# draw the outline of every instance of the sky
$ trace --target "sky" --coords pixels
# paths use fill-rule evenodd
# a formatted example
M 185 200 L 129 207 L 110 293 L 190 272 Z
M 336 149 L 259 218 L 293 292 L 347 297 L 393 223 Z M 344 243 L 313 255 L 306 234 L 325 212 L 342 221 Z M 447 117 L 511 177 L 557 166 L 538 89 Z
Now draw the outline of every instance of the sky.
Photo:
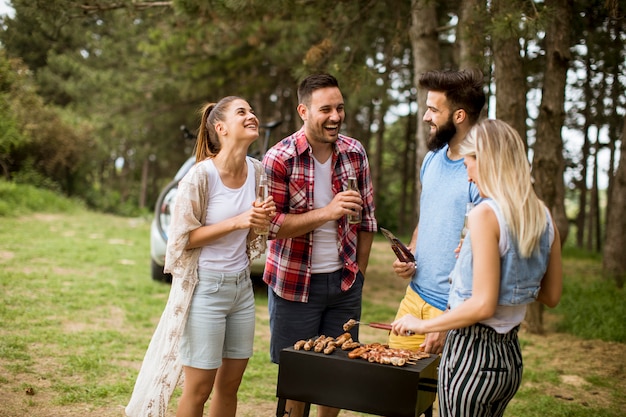
M 5 15 L 9 14 L 11 16 L 13 13 L 13 8 L 8 5 L 8 0 L 0 0 L 0 15 L 4 16 Z

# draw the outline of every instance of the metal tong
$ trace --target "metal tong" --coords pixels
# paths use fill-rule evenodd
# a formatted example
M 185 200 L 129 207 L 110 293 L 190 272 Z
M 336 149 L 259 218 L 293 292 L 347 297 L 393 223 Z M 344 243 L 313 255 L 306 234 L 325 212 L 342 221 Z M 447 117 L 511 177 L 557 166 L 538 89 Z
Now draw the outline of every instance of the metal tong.
M 390 331 L 392 328 L 391 324 L 382 323 L 374 322 L 367 323 L 363 323 L 359 321 L 357 321 L 353 324 L 355 325 L 368 326 L 373 328 L 386 330 Z M 414 334 L 414 332 L 410 330 L 409 329 L 406 333 L 407 336 L 410 336 Z
M 411 262 L 415 263 L 415 258 L 411 251 L 397 238 L 388 230 L 384 228 L 380 227 L 380 230 L 385 237 L 387 238 L 391 245 L 391 247 L 394 252 L 399 260 L 406 263 Z

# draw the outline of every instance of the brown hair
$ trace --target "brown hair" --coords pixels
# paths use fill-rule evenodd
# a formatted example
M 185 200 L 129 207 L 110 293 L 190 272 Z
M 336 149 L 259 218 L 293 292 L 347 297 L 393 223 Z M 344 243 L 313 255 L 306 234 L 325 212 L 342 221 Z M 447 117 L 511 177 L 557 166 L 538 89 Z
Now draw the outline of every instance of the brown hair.
M 459 71 L 445 70 L 437 70 L 429 71 L 421 75 L 419 81 L 419 86 L 424 89 L 444 93 L 449 103 L 452 110 L 463 109 L 466 113 L 471 124 L 477 123 L 486 101 L 485 93 L 483 88 L 484 82 L 484 77 L 481 71 L 477 69 L 467 69 Z
M 298 101 L 308 107 L 310 105 L 313 92 L 319 89 L 333 87 L 340 88 L 337 79 L 332 75 L 325 73 L 321 73 L 307 76 L 300 84 L 297 93 L 298 97 Z
M 215 128 L 217 122 L 225 120 L 225 112 L 233 101 L 241 98 L 237 96 L 228 96 L 223 98 L 216 103 L 208 103 L 202 106 L 199 112 L 201 119 L 195 147 L 196 162 L 215 157 L 221 149 L 221 144 Z

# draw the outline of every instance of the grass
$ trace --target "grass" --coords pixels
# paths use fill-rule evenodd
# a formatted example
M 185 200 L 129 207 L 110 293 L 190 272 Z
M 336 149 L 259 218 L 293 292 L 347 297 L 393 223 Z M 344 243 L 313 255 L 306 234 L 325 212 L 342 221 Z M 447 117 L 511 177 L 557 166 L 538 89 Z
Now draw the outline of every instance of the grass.
M 0 395 L 4 399 L 0 417 L 29 415 L 33 417 L 82 416 L 119 416 L 128 399 L 147 345 L 167 299 L 169 286 L 150 280 L 149 265 L 149 218 L 125 218 L 86 211 L 82 206 L 47 192 L 0 182 L 0 294 Z M 600 277 L 601 264 L 598 257 L 565 251 L 564 267 L 566 279 L 563 300 L 557 309 L 545 313 L 546 319 L 559 333 L 545 336 L 522 335 L 525 369 L 523 384 L 505 416 L 618 416 L 623 414 L 626 365 L 623 359 L 625 327 L 624 292 Z M 278 368 L 269 361 L 269 337 L 266 293 L 258 290 L 255 353 L 248 366 L 240 392 L 243 416 L 272 415 L 275 405 L 275 387 Z M 395 277 L 389 266 L 393 255 L 384 241 L 377 239 L 368 270 L 362 314 L 370 321 L 391 321 L 407 283 Z M 362 336 L 364 342 L 381 341 L 381 330 L 365 329 Z M 25 396 L 24 391 L 34 387 L 35 395 Z M 179 394 L 178 389 L 173 400 L 172 410 Z M 342 412 L 342 416 L 362 415 Z
M 52 191 L 39 189 L 30 185 L 19 185 L 12 182 L 8 182 L 4 180 L 0 180 L 0 216 L 13 216 L 45 211 L 46 212 L 72 212 L 80 209 L 85 206 L 78 201 L 60 197 Z
M 585 339 L 597 339 L 626 343 L 626 325 L 624 321 L 626 317 L 626 293 L 624 289 L 617 288 L 614 281 L 602 278 L 601 258 L 594 254 L 588 254 L 568 247 L 565 254 L 564 271 L 565 278 L 563 297 L 555 312 L 559 315 L 559 320 L 556 330 L 573 334 Z

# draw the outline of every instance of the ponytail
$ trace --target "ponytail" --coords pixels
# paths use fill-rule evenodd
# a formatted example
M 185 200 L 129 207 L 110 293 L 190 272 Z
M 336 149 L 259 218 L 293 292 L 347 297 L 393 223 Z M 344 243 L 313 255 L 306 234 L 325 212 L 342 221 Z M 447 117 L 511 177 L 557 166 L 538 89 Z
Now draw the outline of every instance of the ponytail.
M 198 132 L 195 148 L 196 163 L 206 159 L 215 157 L 219 152 L 221 147 L 214 126 L 210 121 L 211 114 L 217 105 L 217 103 L 206 103 L 199 111 L 201 118 L 200 126 Z

